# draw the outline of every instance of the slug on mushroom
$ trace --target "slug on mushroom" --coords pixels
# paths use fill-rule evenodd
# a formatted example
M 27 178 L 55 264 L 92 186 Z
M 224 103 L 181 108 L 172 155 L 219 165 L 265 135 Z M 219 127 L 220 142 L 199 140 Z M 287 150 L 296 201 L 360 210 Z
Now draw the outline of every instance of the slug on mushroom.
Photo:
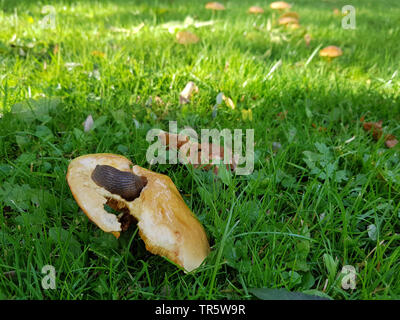
M 126 228 L 124 221 L 136 220 L 140 236 L 143 240 L 148 251 L 165 257 L 184 268 L 185 272 L 193 270 L 200 266 L 210 251 L 208 240 L 204 229 L 195 216 L 188 207 L 172 181 L 168 176 L 153 172 L 132 164 L 129 160 L 122 156 L 111 154 L 90 154 L 73 159 L 68 167 L 67 178 L 68 183 L 75 199 L 88 218 L 104 231 L 112 233 L 118 238 Z M 124 212 L 119 217 L 106 211 L 104 207 L 106 204 L 118 211 Z
M 97 165 L 91 175 L 92 180 L 99 186 L 102 187 L 111 193 L 119 195 L 123 198 L 128 201 L 132 201 L 137 198 L 145 185 L 145 181 L 140 176 L 135 175 L 131 172 L 121 171 L 111 166 L 107 165 Z

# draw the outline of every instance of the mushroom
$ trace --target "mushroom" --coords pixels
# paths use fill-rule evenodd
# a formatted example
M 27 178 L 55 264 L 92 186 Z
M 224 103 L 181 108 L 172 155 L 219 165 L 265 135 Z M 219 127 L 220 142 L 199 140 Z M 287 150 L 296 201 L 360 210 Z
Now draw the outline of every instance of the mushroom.
M 291 5 L 283 1 L 275 1 L 277 2 L 273 2 L 270 4 L 270 8 L 276 10 L 283 10 L 290 9 L 291 7 Z
M 249 8 L 248 13 L 253 14 L 263 14 L 264 12 L 263 8 L 262 8 L 258 6 L 253 6 Z
M 138 221 L 139 234 L 145 243 L 146 249 L 152 253 L 165 257 L 182 267 L 187 271 L 191 271 L 199 267 L 209 253 L 210 249 L 206 234 L 202 226 L 188 207 L 172 181 L 168 176 L 153 172 L 136 165 L 132 167 L 132 162 L 122 156 L 111 154 L 90 154 L 73 159 L 68 167 L 67 180 L 72 193 L 79 206 L 88 217 L 92 221 L 105 232 L 110 232 L 119 239 L 120 232 L 126 229 L 123 224 L 127 216 Z M 104 207 L 106 204 L 116 210 L 127 213 L 119 218 L 115 215 L 107 212 Z
M 278 21 L 279 25 L 295 25 L 293 24 L 299 25 L 299 23 L 298 19 L 291 17 L 280 17 Z
M 294 18 L 298 20 L 300 19 L 298 18 L 300 18 L 298 13 L 296 12 L 287 12 L 283 14 L 282 13 L 281 18 L 288 17 Z
M 293 24 L 288 24 L 287 26 L 288 28 L 293 30 L 298 29 L 300 28 L 300 24 L 298 23 L 291 23 Z
M 327 60 L 331 60 L 342 55 L 343 53 L 341 49 L 339 47 L 335 46 L 329 46 L 321 50 L 320 51 L 319 55 L 322 57 L 325 57 L 329 59 Z
M 222 4 L 218 2 L 210 2 L 205 5 L 205 8 L 210 10 L 219 11 L 225 10 L 225 6 Z
M 176 39 L 179 44 L 192 44 L 196 43 L 200 40 L 198 36 L 190 32 L 186 31 L 181 31 L 176 34 Z

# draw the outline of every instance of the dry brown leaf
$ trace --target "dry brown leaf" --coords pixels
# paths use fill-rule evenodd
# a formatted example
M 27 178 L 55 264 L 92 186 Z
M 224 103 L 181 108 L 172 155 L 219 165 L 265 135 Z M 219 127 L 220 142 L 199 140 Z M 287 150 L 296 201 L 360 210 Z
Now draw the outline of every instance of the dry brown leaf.
M 398 144 L 398 140 L 397 139 L 394 135 L 390 134 L 389 134 L 385 136 L 385 144 L 388 148 L 392 148 L 396 146 Z
M 226 105 L 230 107 L 231 109 L 235 109 L 235 105 L 232 100 L 228 97 L 227 98 L 224 94 L 222 97 Z
M 198 36 L 190 32 L 186 31 L 181 31 L 177 33 L 176 37 L 176 41 L 180 44 L 193 44 L 199 42 L 199 40 L 200 40 Z
M 365 131 L 372 131 L 372 135 L 374 139 L 376 141 L 380 139 L 383 133 L 382 130 L 382 119 L 381 121 L 375 122 L 367 122 L 363 123 L 363 127 Z
M 187 83 L 187 84 L 183 90 L 180 94 L 179 100 L 180 104 L 185 104 L 190 102 L 191 97 L 193 93 L 197 93 L 199 90 L 195 83 L 191 81 Z

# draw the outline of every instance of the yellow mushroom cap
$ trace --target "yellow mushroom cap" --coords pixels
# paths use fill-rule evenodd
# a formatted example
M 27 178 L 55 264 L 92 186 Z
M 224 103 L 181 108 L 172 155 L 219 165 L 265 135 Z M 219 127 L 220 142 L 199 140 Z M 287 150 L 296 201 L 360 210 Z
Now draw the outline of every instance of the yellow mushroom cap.
M 270 4 L 270 8 L 276 10 L 283 10 L 291 8 L 291 5 L 283 1 L 275 1 L 277 2 L 273 2 Z
M 290 24 L 286 25 L 289 26 L 287 27 L 293 30 L 295 29 L 299 29 L 300 28 L 300 24 L 296 23 L 292 23 L 294 24 Z
M 319 53 L 321 57 L 335 58 L 341 56 L 343 53 L 341 49 L 339 47 L 335 46 L 328 46 L 320 51 L 320 53 Z
M 200 40 L 198 36 L 190 32 L 186 31 L 181 31 L 176 34 L 176 39 L 178 43 L 183 44 L 192 44 L 196 43 Z
M 283 14 L 282 13 L 281 18 L 287 17 L 291 17 L 296 19 L 299 20 L 299 18 L 300 18 L 298 13 L 296 12 L 287 12 Z
M 225 10 L 225 6 L 222 4 L 218 2 L 210 2 L 205 5 L 205 7 L 206 9 L 219 11 L 224 10 Z
M 279 25 L 284 25 L 299 24 L 299 23 L 298 19 L 291 17 L 280 17 L 278 21 Z
M 264 12 L 263 8 L 262 8 L 258 6 L 253 6 L 249 8 L 248 13 L 255 14 L 260 14 L 264 13 Z

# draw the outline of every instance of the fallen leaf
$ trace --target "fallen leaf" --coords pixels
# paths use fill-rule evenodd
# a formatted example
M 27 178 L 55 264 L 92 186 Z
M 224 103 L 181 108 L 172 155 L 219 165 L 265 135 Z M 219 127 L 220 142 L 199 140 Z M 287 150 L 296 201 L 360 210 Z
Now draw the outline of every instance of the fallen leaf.
M 245 110 L 247 109 L 242 109 L 241 114 L 242 112 L 242 118 L 243 120 L 247 120 L 252 121 L 253 119 L 252 111 L 251 109 Z
M 391 134 L 389 134 L 385 136 L 385 144 L 388 148 L 392 148 L 396 146 L 398 142 L 397 138 L 393 135 Z
M 183 90 L 180 94 L 179 101 L 180 104 L 185 104 L 190 102 L 191 97 L 193 93 L 197 93 L 199 90 L 195 83 L 191 81 L 187 83 L 187 84 Z
M 91 130 L 94 124 L 94 121 L 92 115 L 89 115 L 86 119 L 83 124 L 84 128 L 84 132 L 87 132 Z
M 363 123 L 363 127 L 365 131 L 370 132 L 368 131 L 372 131 L 372 135 L 374 140 L 378 141 L 381 138 L 383 134 L 382 125 L 382 120 L 377 122 L 364 122 L 364 115 L 360 120 L 361 123 Z M 385 142 L 385 144 L 388 148 L 392 148 L 396 146 L 398 142 L 397 138 L 394 135 L 390 134 L 386 134 L 384 138 Z
M 176 37 L 176 41 L 180 44 L 193 44 L 199 42 L 199 40 L 200 40 L 198 36 L 190 32 L 186 31 L 181 31 L 177 33 Z
M 225 96 L 224 94 L 222 97 L 222 98 L 227 106 L 228 106 L 232 109 L 235 109 L 235 106 L 233 102 L 230 98 Z
M 382 135 L 382 119 L 381 121 L 375 122 L 365 122 L 363 123 L 363 127 L 365 131 L 372 131 L 372 135 L 373 137 L 376 141 L 380 139 Z

